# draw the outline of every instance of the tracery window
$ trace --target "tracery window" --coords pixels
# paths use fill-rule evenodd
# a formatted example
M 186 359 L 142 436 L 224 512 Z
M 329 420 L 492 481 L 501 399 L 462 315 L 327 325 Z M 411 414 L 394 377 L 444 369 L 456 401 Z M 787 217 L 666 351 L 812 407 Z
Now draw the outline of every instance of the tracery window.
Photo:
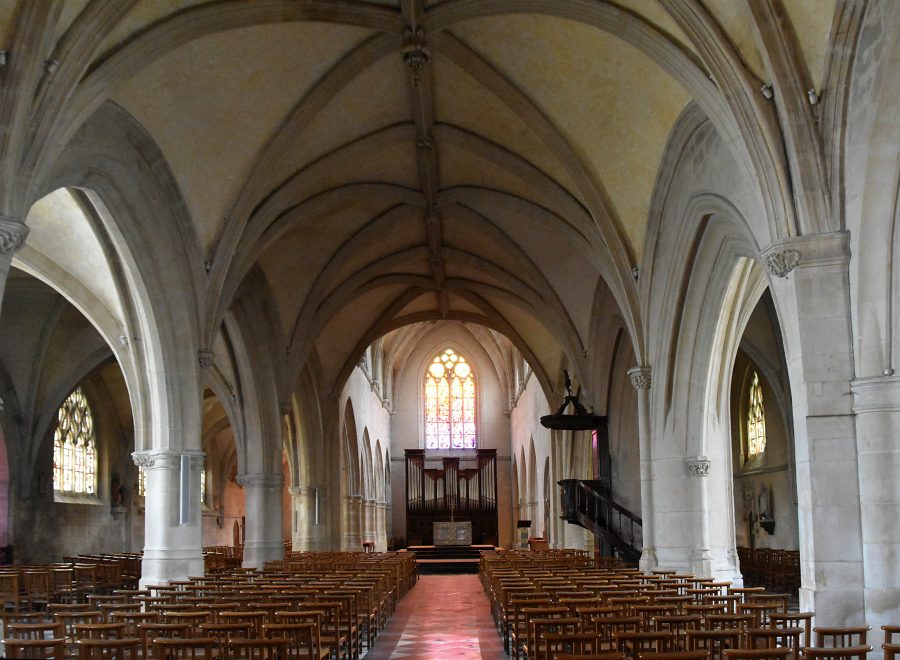
M 762 389 L 759 380 L 758 373 L 754 371 L 749 393 L 747 419 L 747 457 L 752 458 L 762 454 L 765 450 L 766 444 L 765 414 L 764 410 Z
M 53 440 L 53 479 L 55 491 L 64 494 L 81 494 L 94 495 L 96 491 L 96 443 L 92 413 L 82 389 L 78 387 L 67 398 L 58 411 L 58 421 Z
M 470 365 L 464 357 L 455 353 L 450 347 L 433 359 L 425 375 L 425 449 L 476 449 L 476 394 L 475 377 Z

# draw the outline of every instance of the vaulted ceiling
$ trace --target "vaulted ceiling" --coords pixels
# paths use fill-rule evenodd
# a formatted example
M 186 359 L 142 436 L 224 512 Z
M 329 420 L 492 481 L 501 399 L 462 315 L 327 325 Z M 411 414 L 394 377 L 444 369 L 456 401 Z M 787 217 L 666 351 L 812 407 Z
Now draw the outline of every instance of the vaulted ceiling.
M 702 94 L 717 96 L 695 36 L 686 37 L 684 11 L 673 11 L 674 0 L 550 0 L 210 1 L 127 2 L 103 25 L 101 44 L 72 94 L 61 135 L 70 135 L 90 111 L 109 99 L 135 117 L 159 146 L 186 202 L 209 273 L 208 334 L 213 335 L 248 274 L 262 272 L 270 290 L 290 369 L 297 372 L 314 353 L 324 382 L 335 385 L 374 338 L 409 323 L 444 318 L 483 324 L 508 336 L 536 368 L 552 374 L 566 361 L 578 364 L 589 347 L 592 329 L 601 315 L 620 314 L 635 336 L 637 291 L 632 270 L 640 265 L 652 192 L 667 138 L 680 113 Z M 741 0 L 685 1 L 717 25 L 751 76 L 767 79 L 749 6 Z M 812 80 L 821 84 L 835 0 L 794 0 L 784 3 Z M 66 0 L 54 28 L 58 40 L 99 24 L 81 20 L 101 2 Z M 10 1 L 0 8 L 0 42 L 10 42 L 19 5 Z M 613 308 L 596 309 L 598 300 L 616 300 Z

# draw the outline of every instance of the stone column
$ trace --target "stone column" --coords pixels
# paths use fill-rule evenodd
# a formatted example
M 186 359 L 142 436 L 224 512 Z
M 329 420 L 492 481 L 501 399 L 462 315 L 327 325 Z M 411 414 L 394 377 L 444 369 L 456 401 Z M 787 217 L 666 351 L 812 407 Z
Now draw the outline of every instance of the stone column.
M 291 497 L 293 513 L 292 546 L 293 551 L 304 551 L 317 549 L 318 543 L 314 528 L 315 522 L 315 508 L 316 488 L 291 486 L 289 490 Z
M 865 560 L 865 621 L 877 632 L 881 625 L 900 622 L 900 573 L 897 569 L 900 555 L 900 534 L 897 530 L 897 522 L 900 517 L 900 492 L 895 486 L 900 468 L 900 444 L 896 441 L 900 431 L 900 377 L 891 375 L 856 380 L 852 385 L 856 420 L 863 556 Z
M 245 515 L 246 523 L 243 562 L 243 567 L 262 569 L 267 561 L 284 559 L 284 548 L 282 534 L 282 491 L 284 479 L 281 473 L 238 474 L 237 483 L 243 487 L 245 504 Z
M 376 541 L 376 502 L 372 499 L 363 499 L 363 525 L 361 542 Z
M 860 491 L 856 428 L 851 391 L 854 364 L 849 285 L 849 233 L 837 232 L 787 239 L 766 249 L 761 255 L 771 274 L 771 290 L 782 321 L 793 406 L 802 586 L 800 590 L 800 610 L 816 612 L 817 624 L 830 626 L 859 625 L 865 621 L 863 553 L 861 531 Z
M 383 502 L 376 502 L 375 525 L 375 533 L 376 551 L 383 552 L 387 550 L 386 520 L 387 516 L 387 504 Z
M 695 484 L 691 490 L 695 498 L 696 506 L 700 516 L 700 537 L 691 559 L 691 571 L 695 576 L 713 577 L 713 561 L 710 551 L 709 512 L 707 484 L 711 463 L 705 456 L 686 459 L 688 475 Z
M 145 541 L 140 584 L 160 584 L 204 574 L 202 547 L 200 484 L 200 473 L 203 468 L 204 456 L 202 451 L 176 450 L 138 451 L 132 455 L 135 463 L 145 471 Z M 186 520 L 181 517 L 181 472 L 182 456 L 188 456 L 190 468 L 189 492 L 184 494 L 189 498 Z
M 25 244 L 29 229 L 25 224 L 11 217 L 0 215 L 0 300 L 2 300 L 9 271 L 14 254 Z
M 642 572 L 650 574 L 658 565 L 654 540 L 652 453 L 652 440 L 650 428 L 650 408 L 649 395 L 651 384 L 651 367 L 635 367 L 628 371 L 630 380 L 637 393 L 638 411 L 638 424 L 640 467 L 641 516 L 642 520 L 642 553 L 639 565 Z

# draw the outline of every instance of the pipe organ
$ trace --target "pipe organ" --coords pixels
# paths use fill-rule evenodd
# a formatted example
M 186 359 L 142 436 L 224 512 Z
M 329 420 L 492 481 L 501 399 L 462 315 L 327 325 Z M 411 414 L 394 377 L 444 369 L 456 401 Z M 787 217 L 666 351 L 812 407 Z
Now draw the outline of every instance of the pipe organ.
M 407 545 L 433 545 L 433 522 L 471 521 L 473 544 L 497 544 L 497 465 L 495 449 L 476 449 L 474 459 L 446 456 L 434 459 L 427 459 L 424 449 L 407 449 L 406 454 L 406 495 Z

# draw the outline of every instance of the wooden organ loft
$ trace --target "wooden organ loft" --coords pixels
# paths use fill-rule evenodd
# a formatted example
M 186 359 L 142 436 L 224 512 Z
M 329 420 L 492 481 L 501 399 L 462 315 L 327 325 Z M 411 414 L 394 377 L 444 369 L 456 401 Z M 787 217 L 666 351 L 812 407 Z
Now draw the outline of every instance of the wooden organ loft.
M 497 484 L 497 470 L 496 449 L 476 449 L 474 461 L 456 457 L 426 458 L 425 449 L 407 449 L 406 454 L 406 524 L 408 545 L 430 545 L 434 543 L 433 522 L 470 521 L 472 525 L 472 544 L 496 545 L 498 541 Z M 473 463 L 474 467 L 462 467 L 461 464 Z

